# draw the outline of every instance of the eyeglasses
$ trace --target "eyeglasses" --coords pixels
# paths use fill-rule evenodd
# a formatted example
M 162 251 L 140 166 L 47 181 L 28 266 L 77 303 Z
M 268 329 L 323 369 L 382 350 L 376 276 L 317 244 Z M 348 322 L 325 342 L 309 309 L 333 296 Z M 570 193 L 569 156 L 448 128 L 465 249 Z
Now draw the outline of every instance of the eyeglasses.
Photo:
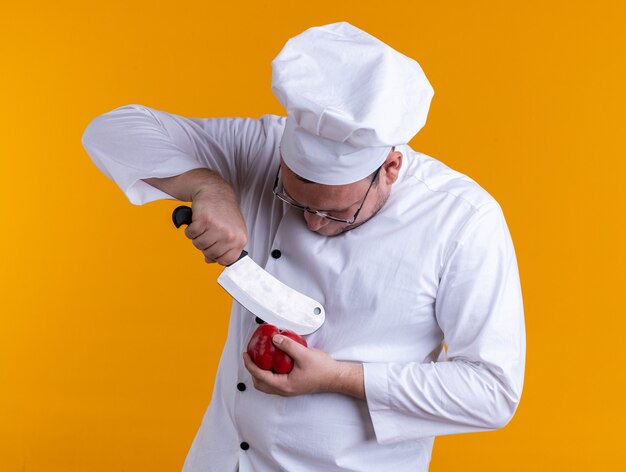
M 280 179 L 280 165 L 276 176 L 273 189 L 273 194 L 282 201 L 296 208 L 329 220 L 343 223 L 349 225 L 354 224 L 373 185 L 377 178 L 382 165 L 376 170 L 376 171 L 362 201 L 353 218 L 349 219 L 340 218 L 330 215 L 326 212 L 315 210 L 300 204 L 291 198 L 285 191 L 282 185 L 282 179 Z

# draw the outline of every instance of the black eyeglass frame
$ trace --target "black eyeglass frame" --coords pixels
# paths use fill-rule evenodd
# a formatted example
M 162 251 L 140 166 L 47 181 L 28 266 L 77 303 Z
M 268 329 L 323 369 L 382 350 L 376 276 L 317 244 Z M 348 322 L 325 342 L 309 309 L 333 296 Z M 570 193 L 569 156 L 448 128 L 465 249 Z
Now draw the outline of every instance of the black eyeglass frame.
M 277 190 L 279 181 L 280 171 L 280 164 L 277 172 L 273 188 L 273 193 L 275 197 L 288 204 L 294 207 L 322 218 L 328 219 L 332 221 L 343 223 L 347 225 L 351 225 L 355 223 L 358 216 L 374 183 L 377 179 L 379 173 L 384 164 L 384 162 L 375 172 L 363 199 L 353 218 L 349 220 L 332 216 L 325 212 L 315 210 L 300 204 L 291 198 L 288 194 L 284 193 L 284 186 L 282 192 L 278 194 Z

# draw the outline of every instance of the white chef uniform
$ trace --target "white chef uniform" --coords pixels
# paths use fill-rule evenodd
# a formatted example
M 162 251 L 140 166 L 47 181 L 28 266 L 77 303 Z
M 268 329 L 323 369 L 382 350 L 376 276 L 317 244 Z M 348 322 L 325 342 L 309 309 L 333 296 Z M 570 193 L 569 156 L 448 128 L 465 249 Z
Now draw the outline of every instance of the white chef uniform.
M 327 322 L 306 340 L 309 345 L 329 353 L 334 359 L 364 363 L 366 402 L 332 392 L 286 398 L 256 391 L 242 361 L 241 354 L 257 325 L 254 316 L 234 302 L 211 402 L 182 469 L 187 472 L 214 471 L 428 471 L 434 436 L 502 428 L 513 416 L 521 396 L 525 358 L 525 332 L 518 266 L 508 229 L 499 204 L 474 181 L 406 145 L 398 147 L 404 158 L 400 174 L 383 209 L 364 225 L 334 237 L 324 237 L 307 229 L 302 212 L 273 198 L 272 187 L 279 163 L 279 148 L 286 118 L 266 114 L 259 119 L 229 118 L 198 119 L 184 117 L 138 105 L 128 105 L 95 118 L 84 132 L 82 143 L 97 167 L 117 184 L 133 204 L 173 198 L 139 179 L 177 175 L 194 168 L 205 167 L 215 170 L 231 184 L 239 198 L 249 233 L 248 252 L 259 265 L 287 284 L 324 304 Z M 447 357 L 442 350 L 444 339 L 448 348 Z

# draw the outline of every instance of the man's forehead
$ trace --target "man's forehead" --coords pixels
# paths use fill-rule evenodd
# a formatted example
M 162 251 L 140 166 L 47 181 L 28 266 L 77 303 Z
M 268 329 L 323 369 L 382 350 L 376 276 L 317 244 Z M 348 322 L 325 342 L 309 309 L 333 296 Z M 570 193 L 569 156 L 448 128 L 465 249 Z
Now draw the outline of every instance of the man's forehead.
M 329 185 L 316 182 L 310 180 L 305 178 L 291 170 L 285 162 L 281 155 L 280 164 L 282 168 L 282 173 L 288 173 L 295 177 L 298 181 L 304 183 L 317 185 L 322 187 L 335 188 L 341 188 L 339 187 L 347 188 L 356 184 L 358 184 L 362 181 L 353 182 L 349 184 L 335 185 Z M 365 178 L 361 180 L 366 180 Z

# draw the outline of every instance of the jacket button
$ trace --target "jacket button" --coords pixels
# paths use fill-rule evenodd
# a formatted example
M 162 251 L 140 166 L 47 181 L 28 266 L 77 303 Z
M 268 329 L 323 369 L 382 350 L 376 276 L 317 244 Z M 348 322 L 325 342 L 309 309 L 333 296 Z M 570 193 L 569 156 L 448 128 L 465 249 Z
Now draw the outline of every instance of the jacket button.
M 276 259 L 280 258 L 282 254 L 280 250 L 276 249 L 274 249 L 273 251 L 272 249 L 271 256 L 275 259 Z
M 248 450 L 250 446 L 249 445 L 247 442 L 241 442 L 240 447 L 243 451 Z
M 265 323 L 264 320 L 263 320 L 257 316 L 255 319 L 255 320 L 257 324 L 261 324 Z
M 242 392 L 246 390 L 246 385 L 243 383 L 241 382 L 237 384 L 237 389 Z

